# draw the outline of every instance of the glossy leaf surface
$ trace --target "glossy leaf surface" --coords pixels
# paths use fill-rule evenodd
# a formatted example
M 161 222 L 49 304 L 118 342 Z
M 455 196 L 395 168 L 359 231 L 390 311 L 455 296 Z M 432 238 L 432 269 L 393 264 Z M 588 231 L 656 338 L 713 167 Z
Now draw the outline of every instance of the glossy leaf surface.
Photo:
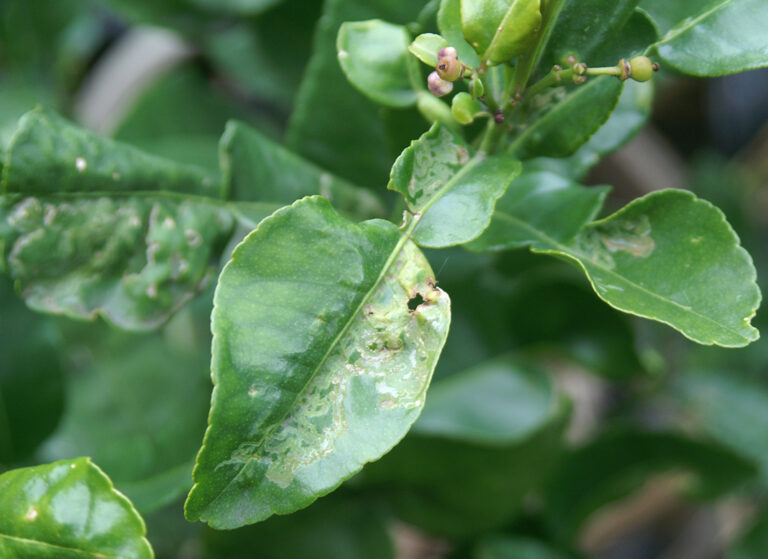
M 232 197 L 241 200 L 249 200 L 272 205 L 270 213 L 276 209 L 273 203 L 288 204 L 303 196 L 321 194 L 340 210 L 356 216 L 369 216 L 383 213 L 383 206 L 374 195 L 320 168 L 269 139 L 243 122 L 230 121 L 220 143 L 220 166 Z
M 135 149 L 93 136 L 50 114 L 37 110 L 25 116 L 7 154 L 3 174 L 4 195 L 0 199 L 0 231 L 7 270 L 31 309 L 89 319 L 99 315 L 126 329 L 146 329 L 158 326 L 211 280 L 217 255 L 231 232 L 234 220 L 223 202 L 189 194 L 196 192 L 219 194 L 222 188 L 203 174 L 143 154 Z
M 467 242 L 478 236 L 489 224 L 495 203 L 521 169 L 520 162 L 509 157 L 499 156 L 484 157 L 483 153 L 470 157 L 469 147 L 460 137 L 441 125 L 436 124 L 402 153 L 393 166 L 388 188 L 400 192 L 404 197 L 411 212 L 421 216 L 413 236 L 414 240 L 422 246 L 443 247 Z
M 727 347 L 742 347 L 758 338 L 758 332 L 750 324 L 761 299 L 751 258 L 739 244 L 739 240 L 720 210 L 686 191 L 667 190 L 656 192 L 636 200 L 612 216 L 591 224 L 570 242 L 559 243 L 541 231 L 516 218 L 509 219 L 510 226 L 525 230 L 534 251 L 566 257 L 579 265 L 585 272 L 599 297 L 619 310 L 668 324 L 692 340 L 705 345 L 715 344 Z
M 666 32 L 655 47 L 663 62 L 685 73 L 701 76 L 719 76 L 768 66 L 768 37 L 765 32 L 768 21 L 768 4 L 761 0 L 724 0 L 665 2 L 657 0 L 644 0 L 641 5 Z
M 39 466 L 12 470 L 0 475 L 0 534 L 0 556 L 18 559 L 92 559 L 98 557 L 109 559 L 148 559 L 154 556 L 145 536 L 145 527 L 141 518 L 126 498 L 115 490 L 109 478 L 86 457 Z
M 402 438 L 421 411 L 427 386 L 447 333 L 449 318 L 449 298 L 434 286 L 434 276 L 422 254 L 391 223 L 373 220 L 357 226 L 338 216 L 323 197 L 309 197 L 268 217 L 235 251 L 219 280 L 212 319 L 214 392 L 208 430 L 194 472 L 195 485 L 186 503 L 187 518 L 205 520 L 214 528 L 232 528 L 303 508 L 341 483 L 369 461 L 377 459 Z
M 503 197 L 498 202 L 490 225 L 479 238 L 472 242 L 469 247 L 475 250 L 498 250 L 536 245 L 536 234 L 532 231 L 537 231 L 559 242 L 565 242 L 574 238 L 588 222 L 594 219 L 601 208 L 610 187 L 584 187 L 561 176 L 545 172 L 525 173 L 514 180 Z
M 589 80 L 586 84 L 573 88 L 559 88 L 539 96 L 540 100 L 532 102 L 543 104 L 543 111 L 534 110 L 529 118 L 529 124 L 519 136 L 513 140 L 508 150 L 513 156 L 523 159 L 542 156 L 553 157 L 565 157 L 572 154 L 589 139 L 608 119 L 618 103 L 623 84 L 611 75 Z M 549 108 L 552 102 L 557 103 Z
M 540 0 L 462 0 L 460 3 L 461 19 L 464 36 L 475 49 L 482 60 L 487 60 L 493 63 L 506 62 L 525 51 L 541 23 Z
M 681 470 L 694 475 L 691 485 L 699 494 L 713 497 L 733 489 L 749 480 L 756 473 L 752 464 L 720 446 L 693 440 L 672 432 L 649 432 L 635 429 L 611 430 L 588 445 L 574 451 L 562 459 L 546 493 L 551 525 L 560 537 L 571 539 L 590 515 L 604 505 L 625 497 L 640 487 L 644 479 L 654 474 Z
M 408 50 L 411 40 L 407 31 L 404 27 L 379 20 L 370 20 L 359 22 L 347 22 L 341 25 L 337 40 L 338 59 L 341 67 L 352 84 L 364 94 L 376 102 L 393 107 L 406 107 L 414 105 L 417 100 L 417 91 L 424 88 L 416 62 Z

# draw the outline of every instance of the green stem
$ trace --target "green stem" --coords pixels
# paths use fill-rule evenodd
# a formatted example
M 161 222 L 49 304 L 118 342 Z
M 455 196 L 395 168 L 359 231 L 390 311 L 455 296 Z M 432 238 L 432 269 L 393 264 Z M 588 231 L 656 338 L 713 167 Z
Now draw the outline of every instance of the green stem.
M 503 125 L 497 124 L 491 116 L 486 126 L 486 129 L 483 135 L 482 140 L 478 149 L 478 153 L 488 154 L 492 153 L 504 129 Z
M 482 74 L 478 73 L 478 75 L 483 85 L 484 92 L 483 99 L 482 99 L 489 109 L 489 111 L 492 115 L 499 107 L 497 101 L 493 95 L 493 92 L 488 81 L 486 72 Z
M 566 1 L 567 0 L 549 0 L 542 14 L 542 24 L 536 39 L 535 47 L 520 56 L 515 72 L 512 89 L 516 97 L 521 97 L 525 91 L 528 82 L 533 72 L 538 64 L 551 35 L 558 17 Z
M 545 89 L 551 87 L 561 85 L 571 80 L 575 74 L 574 69 L 570 68 L 562 70 L 554 69 L 543 78 L 529 87 L 526 93 L 527 97 L 533 97 Z

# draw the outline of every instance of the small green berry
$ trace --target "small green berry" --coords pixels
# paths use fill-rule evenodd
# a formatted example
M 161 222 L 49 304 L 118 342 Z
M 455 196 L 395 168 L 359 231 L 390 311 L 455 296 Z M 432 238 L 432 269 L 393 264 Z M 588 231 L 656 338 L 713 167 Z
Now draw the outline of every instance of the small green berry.
M 467 92 L 460 92 L 452 99 L 451 113 L 456 120 L 463 125 L 467 125 L 473 122 L 476 116 L 483 114 L 484 110 L 482 105 Z
M 651 79 L 654 71 L 658 69 L 658 65 L 652 63 L 652 62 L 648 57 L 642 56 L 633 57 L 629 62 L 630 69 L 629 76 L 634 80 L 640 82 L 644 82 Z

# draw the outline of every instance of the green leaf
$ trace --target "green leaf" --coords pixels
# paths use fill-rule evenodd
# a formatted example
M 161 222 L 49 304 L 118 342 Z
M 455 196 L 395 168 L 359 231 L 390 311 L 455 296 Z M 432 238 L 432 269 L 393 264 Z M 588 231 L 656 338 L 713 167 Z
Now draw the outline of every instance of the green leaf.
M 546 233 L 527 224 L 525 220 L 507 214 L 510 227 L 524 230 L 535 251 L 564 257 L 578 264 L 587 275 L 598 296 L 615 309 L 668 324 L 693 341 L 706 345 L 714 344 L 726 347 L 741 347 L 757 339 L 760 335 L 750 324 L 761 299 L 751 258 L 739 244 L 739 240 L 720 210 L 686 191 L 662 190 L 636 200 L 615 214 L 591 224 L 569 243 L 558 242 Z
M 561 176 L 545 172 L 526 173 L 514 180 L 504 195 L 498 202 L 489 227 L 468 248 L 475 250 L 500 250 L 536 246 L 540 233 L 560 243 L 573 239 L 599 212 L 610 187 L 584 187 Z
M 567 416 L 565 408 L 556 396 L 547 375 L 539 369 L 507 359 L 498 359 L 439 381 L 431 387 L 424 413 L 408 436 L 383 459 L 365 470 L 361 475 L 365 487 L 381 488 L 385 497 L 391 500 L 401 518 L 434 533 L 462 537 L 479 534 L 508 523 L 519 511 L 526 495 L 541 484 L 555 464 L 562 447 L 562 438 Z M 494 389 L 503 390 L 504 399 L 489 392 Z
M 438 52 L 443 48 L 450 46 L 450 44 L 446 39 L 439 35 L 431 33 L 426 33 L 417 36 L 409 46 L 408 49 L 411 53 L 428 66 L 433 68 L 437 65 L 438 57 Z
M 417 98 L 417 91 L 424 88 L 420 71 L 408 50 L 411 40 L 408 32 L 403 26 L 395 25 L 379 20 L 371 20 L 359 22 L 347 22 L 341 25 L 337 40 L 338 59 L 341 67 L 352 84 L 362 93 L 378 103 L 392 107 L 406 107 L 415 105 Z
M 441 35 L 457 50 L 460 60 L 474 68 L 480 64 L 480 60 L 475 50 L 466 40 L 463 33 L 461 17 L 460 0 L 441 0 L 440 6 L 437 16 L 437 22 Z
M 639 0 L 582 0 L 566 2 L 561 12 L 544 56 L 546 66 L 542 69 L 547 71 L 555 64 L 561 64 L 564 57 L 570 54 L 575 54 L 579 60 L 593 67 L 618 64 L 620 58 L 628 58 L 647 49 L 657 38 L 655 29 L 645 16 L 635 11 Z
M 553 157 L 566 157 L 572 154 L 581 146 L 606 122 L 618 103 L 622 88 L 622 82 L 611 76 L 603 76 L 571 89 L 557 88 L 539 96 L 544 104 L 544 111 L 534 111 L 529 115 L 527 127 L 513 141 L 507 151 L 516 157 L 523 159 L 542 156 Z M 549 109 L 553 99 L 556 104 Z
M 81 371 L 68 384 L 65 414 L 56 432 L 45 443 L 38 454 L 45 462 L 87 454 L 97 461 L 119 489 L 133 501 L 137 509 L 145 514 L 171 502 L 190 489 L 192 464 L 203 432 L 210 394 L 206 361 L 207 345 L 200 344 L 201 351 L 180 350 L 155 337 L 130 338 L 120 343 L 113 343 L 97 353 L 91 366 Z
M 127 499 L 114 489 L 108 477 L 86 457 L 39 466 L 12 470 L 0 475 L 0 534 L 0 555 L 17 559 L 90 559 L 98 556 L 107 559 L 146 559 L 155 556 L 145 536 L 144 522 Z
M 6 156 L 3 172 L 4 196 L 0 197 L 0 232 L 6 269 L 31 309 L 85 319 L 102 316 L 122 328 L 139 330 L 156 327 L 209 282 L 215 272 L 215 262 L 232 229 L 233 220 L 225 202 L 192 194 L 196 192 L 219 195 L 222 187 L 198 170 L 148 156 L 132 148 L 94 136 L 49 113 L 37 109 L 24 117 Z
M 435 383 L 430 390 L 428 403 L 413 430 L 417 434 L 491 445 L 508 445 L 522 441 L 529 437 L 552 417 L 558 406 L 557 398 L 546 375 L 536 368 L 504 358 L 484 363 L 464 372 Z
M 380 215 L 384 212 L 383 206 L 373 194 L 325 171 L 267 138 L 256 130 L 243 123 L 230 121 L 220 143 L 220 163 L 224 179 L 234 199 L 287 204 L 307 195 L 321 194 L 342 211 L 361 216 Z
M 524 167 L 524 172 L 531 172 L 536 170 L 549 171 L 579 181 L 604 156 L 615 151 L 628 142 L 645 124 L 650 116 L 654 94 L 653 82 L 637 82 L 629 80 L 625 84 L 617 106 L 606 123 L 584 144 L 573 154 L 566 158 L 538 158 L 526 161 Z
M 659 473 L 684 470 L 693 474 L 692 485 L 701 495 L 713 497 L 731 490 L 749 480 L 755 474 L 753 465 L 722 447 L 709 443 L 696 441 L 672 432 L 651 432 L 626 428 L 611 430 L 586 446 L 573 451 L 561 460 L 546 493 L 547 509 L 550 523 L 559 537 L 569 540 L 576 535 L 580 526 L 599 508 L 627 496 L 639 488 L 648 477 Z
M 768 486 L 768 391 L 763 383 L 738 376 L 736 372 L 697 372 L 686 374 L 676 379 L 675 392 L 681 398 L 683 405 L 683 412 L 689 420 L 725 446 L 744 457 L 752 460 L 760 466 L 763 485 Z
M 460 137 L 440 124 L 435 124 L 430 130 L 404 150 L 393 166 L 388 188 L 400 192 L 404 197 L 411 212 L 420 216 L 413 235 L 414 240 L 422 246 L 443 247 L 467 242 L 478 236 L 489 224 L 496 201 L 505 191 L 510 183 L 521 170 L 520 162 L 509 157 L 478 154 L 470 158 L 469 147 Z
M 765 32 L 768 21 L 768 4 L 761 0 L 723 0 L 664 2 L 657 0 L 643 0 L 642 6 L 666 33 L 656 45 L 656 49 L 663 62 L 685 73 L 700 76 L 719 76 L 768 66 L 768 37 Z
M 298 93 L 286 136 L 287 147 L 326 169 L 362 186 L 379 186 L 386 178 L 394 158 L 405 144 L 398 142 L 391 146 L 386 129 L 386 119 L 378 106 L 364 96 L 349 83 L 341 69 L 337 56 L 336 41 L 340 25 L 347 21 L 357 21 L 379 18 L 398 24 L 405 24 L 416 19 L 424 3 L 407 0 L 328 0 L 324 5 L 324 15 L 319 19 L 313 49 L 313 54 Z
M 480 55 L 481 60 L 496 63 L 508 61 L 522 53 L 529 47 L 541 23 L 540 0 L 503 0 L 499 1 L 479 0 L 462 0 L 460 4 L 461 18 L 464 36 Z
M 571 555 L 565 555 L 537 540 L 514 536 L 486 536 L 476 545 L 473 555 L 474 559 L 567 559 Z
M 303 508 L 388 451 L 405 434 L 422 409 L 427 386 L 448 331 L 449 298 L 434 286 L 434 275 L 418 249 L 389 222 L 375 220 L 355 225 L 338 216 L 323 197 L 308 197 L 266 219 L 238 248 L 220 276 L 212 319 L 214 392 L 208 430 L 194 471 L 195 486 L 187 499 L 186 514 L 189 520 L 202 519 L 217 528 L 233 528 Z

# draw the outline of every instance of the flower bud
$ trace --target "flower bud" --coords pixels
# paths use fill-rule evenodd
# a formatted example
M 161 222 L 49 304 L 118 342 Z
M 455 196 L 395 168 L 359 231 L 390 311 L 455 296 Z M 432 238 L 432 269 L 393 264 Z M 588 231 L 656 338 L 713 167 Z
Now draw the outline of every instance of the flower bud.
M 441 78 L 437 71 L 434 71 L 428 77 L 428 88 L 435 96 L 440 97 L 447 95 L 453 90 L 453 84 L 451 81 L 447 81 Z
M 438 52 L 438 59 L 436 67 L 436 71 L 441 78 L 448 81 L 455 81 L 463 77 L 464 70 L 464 66 L 458 59 L 456 49 L 452 47 L 445 47 Z

